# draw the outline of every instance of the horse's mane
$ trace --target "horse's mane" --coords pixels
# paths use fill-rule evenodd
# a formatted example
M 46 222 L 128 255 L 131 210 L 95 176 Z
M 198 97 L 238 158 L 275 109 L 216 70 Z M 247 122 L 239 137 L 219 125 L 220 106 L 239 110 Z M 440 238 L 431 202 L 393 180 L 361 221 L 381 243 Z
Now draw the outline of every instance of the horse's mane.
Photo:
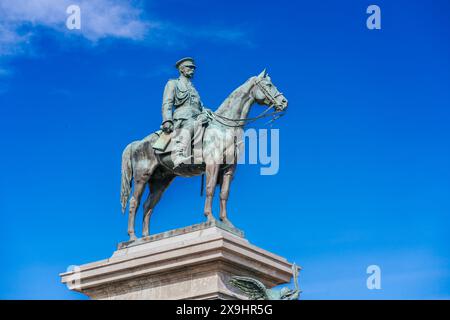
M 228 108 L 231 102 L 235 100 L 236 96 L 242 95 L 243 94 L 242 89 L 245 86 L 253 79 L 256 78 L 253 76 L 248 79 L 241 85 L 232 92 L 221 104 L 214 112 L 219 114 L 224 112 L 224 111 L 230 109 Z

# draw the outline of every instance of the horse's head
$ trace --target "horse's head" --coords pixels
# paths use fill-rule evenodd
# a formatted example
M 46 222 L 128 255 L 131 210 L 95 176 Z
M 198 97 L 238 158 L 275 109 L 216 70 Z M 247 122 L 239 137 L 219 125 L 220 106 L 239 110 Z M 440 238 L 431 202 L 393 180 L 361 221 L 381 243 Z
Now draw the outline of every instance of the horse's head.
M 254 97 L 257 103 L 261 105 L 272 106 L 274 107 L 276 111 L 282 111 L 286 109 L 288 105 L 288 101 L 287 100 L 282 93 L 278 91 L 278 90 L 272 82 L 271 79 L 265 69 L 255 78 Z

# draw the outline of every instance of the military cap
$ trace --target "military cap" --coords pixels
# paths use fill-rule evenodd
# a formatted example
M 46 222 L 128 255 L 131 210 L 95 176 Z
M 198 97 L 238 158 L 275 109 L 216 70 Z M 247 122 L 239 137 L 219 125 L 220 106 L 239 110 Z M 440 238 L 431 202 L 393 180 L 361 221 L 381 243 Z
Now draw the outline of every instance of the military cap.
M 186 57 L 184 58 L 183 58 L 177 61 L 175 65 L 176 68 L 179 68 L 181 64 L 190 65 L 194 67 L 196 67 L 195 64 L 194 59 L 190 57 Z

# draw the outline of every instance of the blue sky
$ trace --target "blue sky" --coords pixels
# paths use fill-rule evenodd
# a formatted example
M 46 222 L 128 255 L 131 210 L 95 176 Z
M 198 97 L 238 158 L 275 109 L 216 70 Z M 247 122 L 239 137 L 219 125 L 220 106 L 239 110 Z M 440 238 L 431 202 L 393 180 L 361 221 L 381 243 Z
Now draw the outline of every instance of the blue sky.
M 1 177 L 0 182 L 1 256 L 0 299 L 83 299 L 60 284 L 58 274 L 73 264 L 81 264 L 110 257 L 117 243 L 126 239 L 126 217 L 121 215 L 119 201 L 121 152 L 129 142 L 142 138 L 159 127 L 162 90 L 167 79 L 178 76 L 172 64 L 185 55 L 196 57 L 198 67 L 195 82 L 204 103 L 214 110 L 233 89 L 266 67 L 274 83 L 290 101 L 289 112 L 273 126 L 280 129 L 280 169 L 277 175 L 261 177 L 258 165 L 240 165 L 233 184 L 229 204 L 231 221 L 245 232 L 250 242 L 303 266 L 300 279 L 304 299 L 450 299 L 450 143 L 450 43 L 449 1 L 279 1 L 262 3 L 258 1 L 124 1 L 102 0 L 80 1 L 32 0 L 25 2 L 5 0 L 0 3 L 0 123 Z M 176 179 L 152 216 L 152 233 L 160 232 L 203 221 L 198 178 Z M 82 30 L 70 31 L 64 27 L 68 4 L 81 4 Z M 381 266 L 382 290 L 366 289 L 366 267 L 372 264 Z M 366 29 L 366 8 L 372 3 L 381 7 L 382 30 Z M 263 110 L 256 106 L 252 115 Z

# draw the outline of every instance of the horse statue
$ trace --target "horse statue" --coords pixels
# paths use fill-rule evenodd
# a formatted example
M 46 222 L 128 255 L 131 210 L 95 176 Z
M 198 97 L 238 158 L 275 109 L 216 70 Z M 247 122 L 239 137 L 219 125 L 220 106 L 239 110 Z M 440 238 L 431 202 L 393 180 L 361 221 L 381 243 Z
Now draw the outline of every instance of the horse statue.
M 227 216 L 227 204 L 230 188 L 230 184 L 235 172 L 239 148 L 242 144 L 243 128 L 249 121 L 266 116 L 269 109 L 274 108 L 273 115 L 285 111 L 289 103 L 284 96 L 272 83 L 265 69 L 257 76 L 253 76 L 231 93 L 215 112 L 209 112 L 210 121 L 204 130 L 201 142 L 201 165 L 190 164 L 183 170 L 173 170 L 173 164 L 170 159 L 170 151 L 159 152 L 152 147 L 159 137 L 158 132 L 153 133 L 142 140 L 130 143 L 124 150 L 122 156 L 121 201 L 123 214 L 129 201 L 128 232 L 130 242 L 137 239 L 135 232 L 135 217 L 140 204 L 142 195 L 147 184 L 149 188 L 149 195 L 144 204 L 143 228 L 142 237 L 149 236 L 149 224 L 151 215 L 156 205 L 165 191 L 176 176 L 190 177 L 206 173 L 206 199 L 204 207 L 204 214 L 209 222 L 215 220 L 212 211 L 212 202 L 216 185 L 220 184 L 220 220 L 228 226 L 233 227 Z M 269 107 L 266 111 L 258 117 L 252 119 L 247 117 L 251 107 L 255 103 Z M 131 199 L 129 199 L 134 181 L 134 187 Z M 223 158 L 227 159 L 225 164 Z M 218 145 L 217 141 L 222 141 Z

